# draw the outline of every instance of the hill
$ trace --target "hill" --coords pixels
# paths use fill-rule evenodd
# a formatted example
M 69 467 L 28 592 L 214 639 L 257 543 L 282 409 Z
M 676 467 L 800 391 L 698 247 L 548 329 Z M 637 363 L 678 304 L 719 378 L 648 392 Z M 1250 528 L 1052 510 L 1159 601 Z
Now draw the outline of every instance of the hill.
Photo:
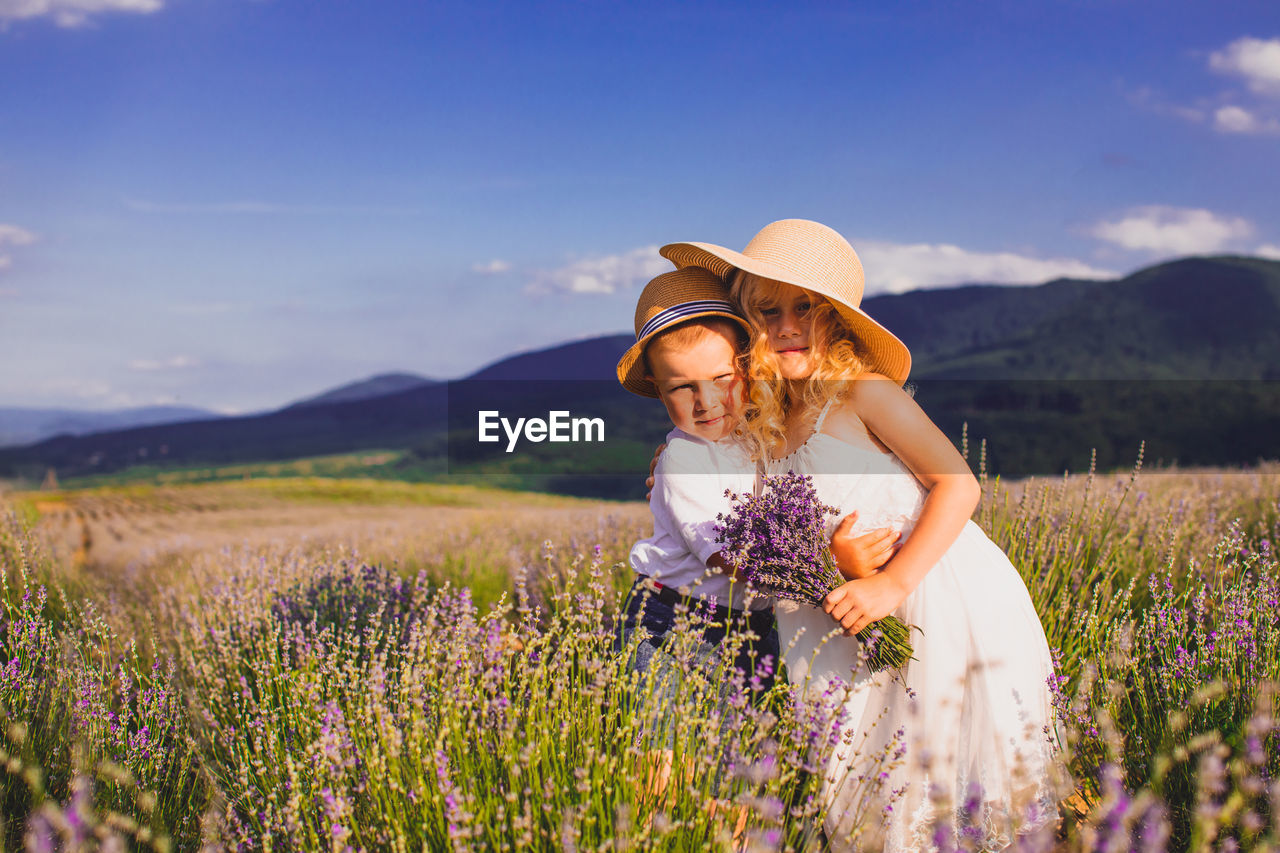
M 100 433 L 83 437 L 61 436 L 21 448 L 0 449 L 0 473 L 37 481 L 49 467 L 55 469 L 61 479 L 109 473 L 137 465 L 185 467 L 245 461 L 267 461 L 324 455 L 351 450 L 406 447 L 421 439 L 424 434 L 439 434 L 445 426 L 445 386 L 437 383 L 367 400 L 359 400 L 288 408 L 265 414 L 144 427 Z
M 383 396 L 434 383 L 440 381 L 408 373 L 390 373 L 377 375 L 366 379 L 346 384 L 314 396 L 298 401 L 285 408 L 298 408 L 333 403 L 349 402 Z
M 1274 436 L 1280 434 L 1280 312 L 1280 262 L 1233 256 L 1183 259 L 1144 269 L 1117 281 L 1060 281 L 1029 288 L 964 288 L 937 294 L 919 293 L 868 301 L 868 311 L 894 329 L 897 320 L 916 356 L 912 377 L 920 403 L 949 435 L 956 436 L 966 424 L 972 437 L 988 439 L 990 467 L 1010 475 L 1084 469 L 1094 448 L 1102 468 L 1130 464 L 1145 441 L 1147 460 L 1188 464 L 1249 464 L 1279 455 Z
M 633 334 L 619 334 L 580 340 L 544 349 L 525 352 L 507 357 L 466 377 L 467 381 L 565 380 L 570 381 L 595 380 L 615 380 L 614 369 L 620 356 L 636 340 Z
M 1280 379 L 1280 262 L 1252 258 L 1222 257 L 1184 259 L 1145 269 L 1115 282 L 1055 282 L 1030 288 L 986 288 L 939 292 L 934 300 L 919 299 L 929 292 L 869 300 L 866 309 L 892 329 L 902 327 L 916 356 L 915 377 L 984 379 L 1217 380 Z M 916 297 L 912 317 L 896 317 L 907 297 Z
M 48 409 L 36 408 L 0 407 L 0 447 L 27 444 L 61 434 L 82 435 L 109 430 L 155 424 L 221 417 L 207 410 L 192 407 L 170 406 L 152 406 L 103 411 L 92 411 L 57 408 Z

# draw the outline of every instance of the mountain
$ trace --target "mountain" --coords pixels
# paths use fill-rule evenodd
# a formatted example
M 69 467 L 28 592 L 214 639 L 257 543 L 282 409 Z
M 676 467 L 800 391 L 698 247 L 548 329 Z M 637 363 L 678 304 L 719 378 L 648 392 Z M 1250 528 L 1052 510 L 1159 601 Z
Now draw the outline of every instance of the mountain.
M 1058 281 L 1034 287 L 964 288 L 868 299 L 867 312 L 901 334 L 916 356 L 911 379 L 917 399 L 947 435 L 957 436 L 966 425 L 972 439 L 987 438 L 991 470 L 1013 475 L 1085 469 L 1094 450 L 1101 469 L 1131 465 L 1144 442 L 1146 460 L 1196 465 L 1249 464 L 1279 455 L 1274 436 L 1280 433 L 1280 323 L 1280 262 L 1228 256 L 1182 259 L 1144 269 L 1116 281 Z
M 616 380 L 616 365 L 623 352 L 635 342 L 634 334 L 618 334 L 575 341 L 545 349 L 526 352 L 507 357 L 468 376 L 466 380 L 476 381 L 541 380 L 559 379 L 571 381 L 588 380 Z
M 632 338 L 626 335 L 587 340 L 507 357 L 462 380 L 447 384 L 424 379 L 412 385 L 398 376 L 390 384 L 409 384 L 405 389 L 370 397 L 364 394 L 384 380 L 384 376 L 346 385 L 271 413 L 102 432 L 84 437 L 60 436 L 19 448 L 0 448 L 0 476 L 18 476 L 38 481 L 50 467 L 62 478 L 110 473 L 134 466 L 189 467 L 251 461 L 276 461 L 370 449 L 414 449 L 412 464 L 437 471 L 448 463 L 447 416 L 450 398 L 458 396 L 462 406 L 499 405 L 516 397 L 555 395 L 558 385 L 531 387 L 527 379 L 552 379 L 566 375 L 582 377 L 592 385 L 586 399 L 629 397 L 612 377 L 617 358 Z M 498 390 L 494 384 L 514 383 L 514 387 Z M 627 342 L 614 350 L 615 341 Z
M 967 353 L 979 352 L 1007 341 L 1024 338 L 1030 328 L 1089 299 L 1099 285 L 1114 283 L 1062 279 L 1035 286 L 973 285 L 869 297 L 861 304 L 864 310 L 903 340 L 913 354 L 912 376 L 917 377 L 933 363 Z
M 1187 464 L 1247 464 L 1278 455 L 1274 438 L 1280 431 L 1280 262 L 1240 257 L 1188 258 L 1152 267 L 1114 281 L 1059 280 L 1027 288 L 979 285 L 868 298 L 863 307 L 905 341 L 915 355 L 911 381 L 917 399 L 945 433 L 957 440 L 964 425 L 973 443 L 987 439 L 989 469 L 1008 476 L 1084 469 L 1094 448 L 1101 469 L 1131 465 L 1140 442 L 1146 441 L 1146 459 Z M 625 393 L 614 379 L 617 359 L 633 339 L 624 334 L 577 341 L 505 358 L 459 381 L 420 384 L 372 397 L 378 377 L 267 414 L 54 438 L 21 448 L 0 449 L 0 475 L 39 480 L 50 466 L 63 478 L 118 471 L 138 464 L 189 467 L 237 462 L 282 460 L 371 449 L 406 450 L 395 473 L 407 477 L 474 474 L 550 490 L 620 496 L 642 494 L 636 476 L 668 428 L 661 404 Z M 555 410 L 606 421 L 609 439 L 598 445 L 524 441 L 517 452 L 507 453 L 508 438 L 478 443 L 478 418 L 493 410 L 515 423 L 518 418 L 546 418 Z
M 429 384 L 377 398 L 288 408 L 264 414 L 134 428 L 82 436 L 60 436 L 20 448 L 0 448 L 0 474 L 38 480 L 48 468 L 54 468 L 60 478 L 110 473 L 134 466 L 183 467 L 226 464 L 243 461 L 276 461 L 360 450 L 408 447 L 426 435 L 443 432 L 446 394 L 445 384 Z
M 314 396 L 297 401 L 285 408 L 298 408 L 330 403 L 348 402 L 383 396 L 440 381 L 409 373 L 390 373 L 373 376 L 367 379 L 346 384 Z
M 140 426 L 221 417 L 215 413 L 199 408 L 175 406 L 154 406 L 103 411 L 6 407 L 0 407 L 0 446 L 28 444 L 59 434 L 82 435 L 102 431 Z
M 1280 262 L 1231 256 L 1182 259 L 1142 270 L 1117 281 L 1084 282 L 1060 281 L 1034 287 L 970 288 L 882 297 L 867 302 L 867 311 L 891 329 L 901 329 L 916 358 L 913 374 L 917 378 L 1177 380 L 1280 379 Z

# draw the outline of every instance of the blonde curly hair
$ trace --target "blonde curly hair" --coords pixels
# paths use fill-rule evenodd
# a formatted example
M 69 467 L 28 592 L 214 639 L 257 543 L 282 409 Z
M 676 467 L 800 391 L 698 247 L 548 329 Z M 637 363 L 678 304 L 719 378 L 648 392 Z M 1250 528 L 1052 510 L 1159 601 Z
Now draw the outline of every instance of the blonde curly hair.
M 815 368 L 807 378 L 796 380 L 782 379 L 778 357 L 770 344 L 763 310 L 780 304 L 787 285 L 738 270 L 732 276 L 731 297 L 753 328 L 748 348 L 749 397 L 747 410 L 736 431 L 757 459 L 778 457 L 786 447 L 785 422 L 794 412 L 819 412 L 829 401 L 843 397 L 849 389 L 850 382 L 866 370 L 865 354 L 859 342 L 833 305 L 821 295 L 805 290 L 811 299 L 810 355 Z

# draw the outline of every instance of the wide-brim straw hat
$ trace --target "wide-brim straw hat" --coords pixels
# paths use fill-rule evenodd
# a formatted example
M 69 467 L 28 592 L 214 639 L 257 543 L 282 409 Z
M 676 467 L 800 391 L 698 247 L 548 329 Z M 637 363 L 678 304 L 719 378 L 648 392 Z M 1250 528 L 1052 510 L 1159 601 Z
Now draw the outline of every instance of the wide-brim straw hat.
M 771 223 L 761 230 L 741 253 L 715 244 L 695 242 L 672 243 L 661 248 L 660 253 L 680 268 L 697 267 L 707 269 L 728 281 L 736 269 L 767 279 L 797 286 L 821 295 L 831 301 L 862 347 L 867 368 L 903 384 L 910 372 L 911 356 L 906 344 L 860 309 L 864 288 L 863 266 L 852 246 L 835 230 L 816 222 L 799 219 L 788 219 Z
M 750 325 L 734 308 L 726 285 L 722 278 L 705 269 L 695 266 L 688 266 L 657 276 L 646 285 L 638 300 L 635 315 L 636 342 L 623 355 L 617 366 L 617 378 L 626 389 L 641 396 L 658 397 L 657 387 L 645 375 L 643 352 L 646 345 L 656 334 L 677 324 L 701 317 L 724 317 L 737 323 L 750 335 Z

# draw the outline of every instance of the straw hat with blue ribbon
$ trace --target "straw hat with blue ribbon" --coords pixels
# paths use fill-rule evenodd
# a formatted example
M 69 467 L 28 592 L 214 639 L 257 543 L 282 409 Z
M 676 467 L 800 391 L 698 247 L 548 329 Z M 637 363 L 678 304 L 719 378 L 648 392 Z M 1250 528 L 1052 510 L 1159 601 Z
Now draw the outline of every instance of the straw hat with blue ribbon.
M 645 375 L 643 352 L 646 345 L 656 334 L 677 324 L 700 317 L 724 317 L 737 323 L 749 333 L 749 326 L 730 301 L 728 289 L 721 278 L 705 269 L 695 266 L 685 266 L 680 269 L 657 276 L 646 285 L 638 300 L 634 321 L 636 341 L 622 357 L 617 366 L 617 378 L 627 390 L 642 396 L 658 397 L 657 387 Z

